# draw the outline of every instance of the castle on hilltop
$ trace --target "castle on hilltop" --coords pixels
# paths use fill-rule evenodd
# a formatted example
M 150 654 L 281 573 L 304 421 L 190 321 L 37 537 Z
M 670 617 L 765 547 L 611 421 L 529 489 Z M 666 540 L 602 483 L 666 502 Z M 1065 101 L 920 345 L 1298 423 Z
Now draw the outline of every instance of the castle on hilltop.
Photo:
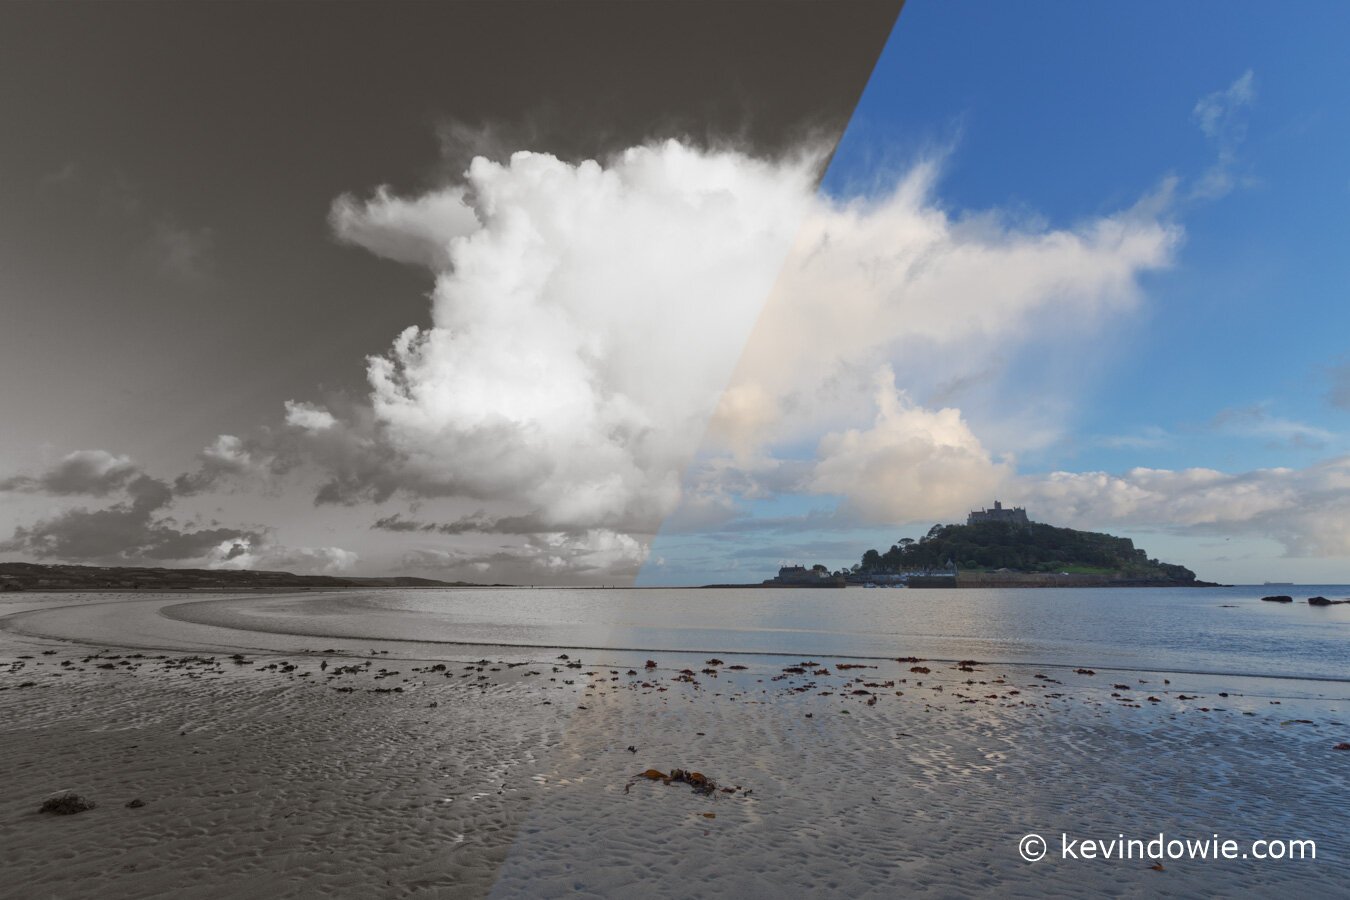
M 1001 501 L 996 500 L 992 509 L 972 511 L 968 514 L 967 525 L 972 525 L 989 522 L 1000 522 L 1015 525 L 1029 525 L 1030 521 L 1024 508 L 1016 507 L 1007 510 L 1002 506 Z

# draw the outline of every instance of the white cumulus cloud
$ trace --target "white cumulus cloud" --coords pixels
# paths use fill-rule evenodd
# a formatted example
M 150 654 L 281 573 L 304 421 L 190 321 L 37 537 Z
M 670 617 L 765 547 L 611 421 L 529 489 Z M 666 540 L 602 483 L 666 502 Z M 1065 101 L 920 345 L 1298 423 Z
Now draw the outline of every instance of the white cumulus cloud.
M 762 161 L 731 151 L 704 151 L 670 141 L 631 149 L 606 162 L 572 164 L 543 153 L 516 153 L 504 162 L 475 158 L 462 183 L 419 198 L 403 199 L 382 191 L 365 202 L 340 198 L 331 216 L 341 237 L 386 257 L 430 265 L 435 275 L 431 327 L 405 329 L 387 353 L 368 361 L 371 420 L 356 442 L 376 442 L 382 453 L 339 468 L 325 500 L 387 495 L 392 489 L 521 503 L 558 528 L 653 529 L 676 502 L 679 472 L 693 451 L 813 198 L 817 156 Z M 332 428 L 333 416 L 319 407 L 288 403 L 288 422 L 310 432 Z
M 1168 528 L 1179 531 L 1267 537 L 1280 542 L 1291 556 L 1350 556 L 1350 457 L 1336 457 L 1302 468 L 1279 467 L 1232 473 L 1206 468 L 1175 470 L 1137 468 L 1120 474 L 1056 472 L 1044 477 L 1023 479 L 1014 490 L 1029 505 L 1037 508 L 1045 520 L 1094 527 L 1117 525 Z
M 287 571 L 297 574 L 336 575 L 351 572 L 359 560 L 358 554 L 339 547 L 286 547 L 272 543 L 257 535 L 222 541 L 207 554 L 206 567 L 216 569 Z
M 871 427 L 827 434 L 821 440 L 809 489 L 816 493 L 844 495 L 844 510 L 861 521 L 878 524 L 957 517 L 997 492 L 1001 482 L 1011 474 L 1011 466 L 993 460 L 954 407 L 930 411 L 918 406 L 894 385 L 894 373 L 885 367 L 876 378 L 877 415 Z

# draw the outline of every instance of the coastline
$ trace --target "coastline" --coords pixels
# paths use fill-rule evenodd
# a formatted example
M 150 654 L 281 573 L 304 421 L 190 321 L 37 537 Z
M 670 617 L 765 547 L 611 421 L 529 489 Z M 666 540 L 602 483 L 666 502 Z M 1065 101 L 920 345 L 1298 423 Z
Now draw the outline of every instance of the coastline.
M 665 652 L 650 671 L 641 655 L 625 651 L 550 652 L 339 641 L 235 631 L 230 640 L 254 647 L 234 659 L 222 630 L 191 624 L 176 652 L 115 649 L 0 631 L 0 711 L 12 725 L 0 738 L 0 819 L 7 833 L 4 883 L 24 886 L 24 897 L 365 896 L 771 896 L 786 892 L 847 896 L 1017 894 L 1075 896 L 1092 887 L 1135 893 L 1281 892 L 1334 897 L 1350 872 L 1339 801 L 1350 783 L 1350 755 L 1329 749 L 1348 734 L 1345 702 L 1311 698 L 1294 684 L 1226 676 L 1080 674 L 1046 667 L 885 660 L 852 667 L 831 659 L 739 658 L 717 664 Z M 1274 865 L 1169 862 L 1161 874 L 1140 863 L 1023 862 L 1016 854 L 1016 839 L 1027 831 L 1146 834 L 1160 830 L 1193 836 L 1310 837 L 1318 841 L 1318 860 Z M 631 777 L 648 767 L 695 769 L 735 791 L 710 797 Z M 38 815 L 41 798 L 64 787 L 89 795 L 99 807 L 69 818 Z M 93 639 L 114 620 L 122 599 L 89 620 Z

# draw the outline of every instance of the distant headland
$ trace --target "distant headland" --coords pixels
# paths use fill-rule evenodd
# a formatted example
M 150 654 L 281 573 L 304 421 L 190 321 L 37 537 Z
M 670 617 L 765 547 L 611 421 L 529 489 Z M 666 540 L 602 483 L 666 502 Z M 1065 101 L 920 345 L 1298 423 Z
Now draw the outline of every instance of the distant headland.
M 1152 559 L 1129 538 L 1059 527 L 1032 521 L 1023 507 L 1006 508 L 997 500 L 992 508 L 969 512 L 966 525 L 936 524 L 920 539 L 901 538 L 886 551 L 866 550 L 859 562 L 846 570 L 830 571 L 824 566 L 786 566 L 776 576 L 762 583 L 767 586 L 812 587 L 842 587 L 849 584 L 869 586 L 906 586 L 916 588 L 1000 587 L 1193 587 L 1216 586 L 1211 582 L 1200 581 L 1189 568 Z

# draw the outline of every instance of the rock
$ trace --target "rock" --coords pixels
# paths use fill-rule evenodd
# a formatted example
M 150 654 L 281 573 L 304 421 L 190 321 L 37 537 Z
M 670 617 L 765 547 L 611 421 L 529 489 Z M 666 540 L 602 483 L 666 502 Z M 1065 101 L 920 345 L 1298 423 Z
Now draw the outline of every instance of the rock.
M 1266 596 L 1260 599 L 1265 602 L 1291 603 L 1293 598 L 1288 595 L 1272 595 L 1270 596 Z
M 47 797 L 42 804 L 39 811 L 56 815 L 69 815 L 85 811 L 96 807 L 96 803 L 82 796 L 71 790 L 63 790 L 54 793 Z
M 1308 598 L 1309 605 L 1316 606 L 1327 606 L 1332 605 L 1332 601 L 1322 596 L 1316 596 Z
M 125 804 L 126 807 L 134 809 L 143 807 L 146 805 L 145 801 L 139 798 L 135 798 Z

